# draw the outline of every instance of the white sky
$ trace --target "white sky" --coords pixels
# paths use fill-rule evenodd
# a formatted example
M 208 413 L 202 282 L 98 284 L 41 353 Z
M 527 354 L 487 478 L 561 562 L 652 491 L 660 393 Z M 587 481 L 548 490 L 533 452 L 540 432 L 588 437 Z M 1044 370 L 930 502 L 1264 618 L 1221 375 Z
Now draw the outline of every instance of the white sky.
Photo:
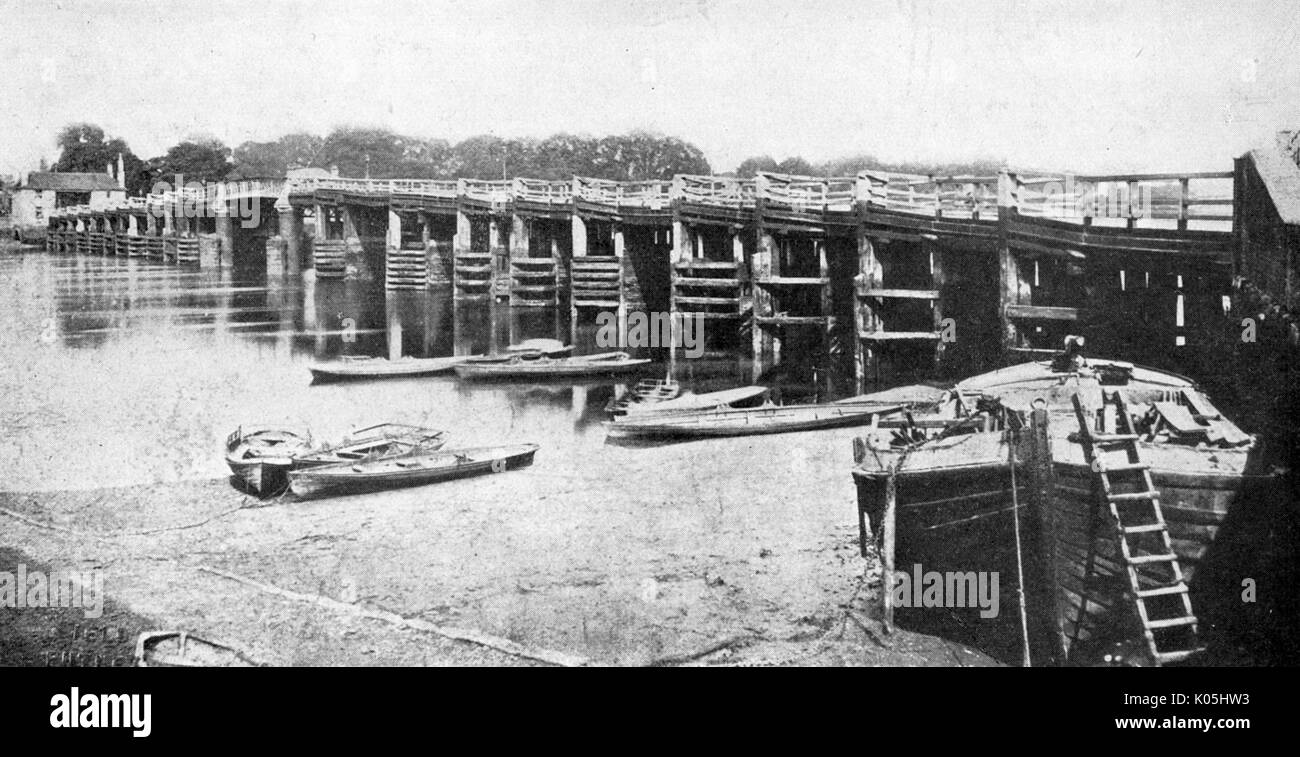
M 32 170 L 42 155 L 55 160 L 54 136 L 73 120 L 98 123 L 147 159 L 190 134 L 214 135 L 232 146 L 249 139 L 270 140 L 295 129 L 324 133 L 339 124 L 381 125 L 403 133 L 457 140 L 476 133 L 543 137 L 559 130 L 600 135 L 647 127 L 687 139 L 702 148 L 716 170 L 729 170 L 749 154 L 800 155 L 812 161 L 865 152 L 887 159 L 999 159 L 1016 167 L 1085 171 L 1228 170 L 1233 156 L 1270 141 L 1276 129 L 1300 127 L 1300 11 L 1295 0 L 1264 2 L 1071 2 L 802 0 L 797 2 L 591 0 L 440 2 L 304 2 L 300 0 L 101 2 L 0 0 L 0 174 Z

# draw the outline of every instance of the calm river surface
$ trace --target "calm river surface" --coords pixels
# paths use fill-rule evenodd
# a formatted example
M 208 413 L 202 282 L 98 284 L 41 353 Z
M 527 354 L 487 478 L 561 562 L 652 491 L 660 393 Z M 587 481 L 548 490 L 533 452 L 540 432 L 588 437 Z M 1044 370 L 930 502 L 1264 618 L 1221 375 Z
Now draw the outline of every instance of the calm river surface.
M 270 280 L 261 271 L 199 270 L 133 259 L 61 256 L 8 246 L 0 257 L 0 383 L 4 393 L 0 458 L 9 462 L 9 477 L 0 489 L 11 491 L 94 488 L 227 476 L 222 451 L 224 438 L 239 425 L 305 425 L 317 439 L 334 439 L 354 428 L 388 420 L 450 429 L 454 446 L 526 440 L 541 443 L 546 466 L 600 465 L 605 442 L 603 406 L 625 385 L 609 380 L 571 384 L 464 384 L 453 376 L 312 385 L 309 363 L 343 354 L 427 357 L 487 353 L 530 337 L 570 338 L 568 308 L 514 308 L 481 302 L 453 303 L 450 291 L 385 292 L 382 283 Z M 751 383 L 754 374 L 747 358 L 722 356 L 677 360 L 672 371 L 686 386 L 702 391 Z M 668 373 L 667 349 L 637 353 L 657 360 L 627 382 Z M 596 325 L 584 321 L 575 346 L 578 354 L 608 351 L 595 343 Z M 847 469 L 826 473 L 847 478 Z

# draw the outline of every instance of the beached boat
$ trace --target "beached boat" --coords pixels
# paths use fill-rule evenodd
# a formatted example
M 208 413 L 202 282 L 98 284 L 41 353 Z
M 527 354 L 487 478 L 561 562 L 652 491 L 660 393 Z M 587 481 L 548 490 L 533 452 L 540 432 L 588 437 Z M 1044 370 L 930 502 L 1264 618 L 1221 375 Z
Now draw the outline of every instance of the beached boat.
M 703 393 L 683 392 L 680 397 L 655 403 L 635 404 L 628 407 L 625 414 L 640 417 L 670 413 L 695 412 L 705 410 L 737 408 L 761 404 L 769 394 L 770 388 L 761 386 L 748 386 L 713 392 Z
M 470 357 L 448 357 L 426 358 L 403 357 L 396 360 L 365 356 L 345 356 L 335 361 L 314 363 L 309 368 L 316 382 L 425 376 L 451 372 L 456 366 L 466 361 Z
M 307 432 L 280 428 L 264 428 L 246 429 L 241 426 L 228 436 L 226 442 L 226 460 L 232 472 L 244 487 L 258 494 L 270 494 L 284 489 L 288 482 L 287 474 L 293 464 L 294 457 L 308 452 L 312 447 L 311 437 Z
M 183 631 L 147 631 L 140 634 L 137 639 L 134 656 L 136 667 L 261 667 L 259 663 L 231 645 L 206 639 Z
M 869 525 L 880 541 L 894 543 L 893 565 L 909 570 L 999 573 L 1005 597 L 1023 571 L 1030 657 L 1036 664 L 1086 661 L 1106 640 L 1135 637 L 1146 641 L 1149 663 L 1177 662 L 1195 654 L 1197 620 L 1188 601 L 1197 599 L 1199 570 L 1236 509 L 1267 500 L 1274 476 L 1259 466 L 1255 440 L 1222 416 L 1192 381 L 1174 374 L 1114 361 L 1069 365 L 1053 361 L 1014 366 L 959 382 L 937 414 L 891 420 L 854 442 L 860 530 L 865 552 Z M 923 630 L 951 635 L 1009 661 L 1021 661 L 1023 631 L 1015 612 L 985 619 L 971 605 L 964 608 L 899 608 L 900 620 Z M 1166 630 L 1184 632 L 1176 643 L 1161 638 Z M 1158 602 L 1170 603 L 1163 618 L 1155 618 Z
M 455 371 L 459 377 L 467 379 L 559 378 L 572 377 L 615 375 L 628 372 L 650 363 L 650 359 L 633 359 L 625 352 L 613 352 L 594 355 L 552 359 L 544 356 L 533 358 L 519 356 L 472 361 L 456 366 Z
M 337 444 L 320 446 L 293 457 L 291 469 L 296 470 L 304 468 L 398 456 L 422 450 L 432 451 L 440 448 L 446 443 L 447 431 L 394 423 L 384 423 L 354 431 Z
M 674 399 L 683 394 L 683 387 L 670 377 L 662 379 L 643 379 L 616 398 L 611 398 L 605 407 L 605 411 L 612 415 L 620 415 L 632 408 L 646 407 Z
M 725 437 L 784 433 L 871 424 L 881 416 L 895 413 L 902 408 L 898 405 L 870 405 L 863 403 L 854 405 L 815 404 L 778 406 L 769 404 L 753 409 L 719 409 L 677 413 L 644 413 L 630 414 L 605 424 L 611 437 L 655 439 Z
M 415 486 L 486 473 L 499 473 L 530 465 L 539 446 L 535 444 L 515 444 L 434 451 L 421 451 L 403 456 L 295 470 L 290 474 L 291 490 L 300 496 L 369 491 Z

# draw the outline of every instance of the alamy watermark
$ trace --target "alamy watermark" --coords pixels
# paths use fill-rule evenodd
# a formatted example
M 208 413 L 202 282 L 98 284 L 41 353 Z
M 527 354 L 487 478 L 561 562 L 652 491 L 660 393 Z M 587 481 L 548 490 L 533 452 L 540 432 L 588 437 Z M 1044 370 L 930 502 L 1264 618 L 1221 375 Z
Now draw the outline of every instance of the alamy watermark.
M 685 357 L 695 359 L 704 353 L 704 316 L 700 313 L 692 314 L 632 311 L 627 314 L 625 322 L 620 324 L 617 313 L 602 310 L 596 317 L 597 331 L 595 338 L 597 346 L 604 348 L 681 348 Z
M 0 609 L 69 607 L 82 609 L 85 617 L 89 619 L 96 619 L 102 617 L 104 606 L 104 577 L 102 569 L 44 571 L 28 569 L 26 565 L 19 563 L 14 571 L 0 571 Z
M 889 592 L 894 607 L 909 608 L 979 608 L 980 617 L 986 619 L 996 617 L 999 612 L 999 572 L 971 571 L 925 572 L 920 564 L 914 564 L 911 571 L 895 570 L 891 576 L 886 575 L 884 590 Z
M 259 227 L 261 220 L 261 195 L 255 183 L 247 181 L 213 182 L 186 180 L 183 174 L 175 174 L 173 183 L 161 180 L 154 183 L 151 190 L 151 197 L 174 193 L 176 200 L 173 216 L 183 218 L 215 218 L 225 215 L 239 220 L 242 228 L 249 229 Z M 149 213 L 156 218 L 163 218 L 169 211 L 161 205 L 150 205 Z
M 1033 203 L 1052 209 L 1054 216 L 1067 217 L 1134 218 L 1141 219 L 1152 218 L 1154 187 L 1149 184 L 1079 180 L 1067 173 L 1061 181 L 1055 180 L 1032 183 L 1031 193 L 1036 196 Z M 1003 205 L 1013 205 L 1009 185 L 1000 190 L 999 202 Z

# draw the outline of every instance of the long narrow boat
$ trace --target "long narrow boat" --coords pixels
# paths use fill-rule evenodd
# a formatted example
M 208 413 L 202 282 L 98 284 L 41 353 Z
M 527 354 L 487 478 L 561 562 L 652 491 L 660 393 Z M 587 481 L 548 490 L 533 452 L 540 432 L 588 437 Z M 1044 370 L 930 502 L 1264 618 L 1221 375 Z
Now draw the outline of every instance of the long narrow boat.
M 393 361 L 385 358 L 362 356 L 346 356 L 336 361 L 313 363 L 309 368 L 316 382 L 425 376 L 451 372 L 457 366 L 471 358 L 464 356 L 428 358 L 403 357 Z
M 605 411 L 612 415 L 620 415 L 626 413 L 629 409 L 655 405 L 675 399 L 683 394 L 683 387 L 670 377 L 662 379 L 643 379 L 616 398 L 611 398 L 605 407 Z
M 460 378 L 470 379 L 553 378 L 616 375 L 632 371 L 650 363 L 650 359 L 633 359 L 625 352 L 612 352 L 595 355 L 553 359 L 544 357 L 532 359 L 520 357 L 469 362 L 456 366 L 455 371 Z
M 864 552 L 868 528 L 883 539 L 883 517 L 892 487 L 895 506 L 896 565 L 905 570 L 922 565 L 917 573 L 980 572 L 1002 576 L 1003 596 L 1013 599 L 1017 573 L 1023 570 L 1032 660 L 1062 663 L 1088 660 L 1107 641 L 1136 634 L 1125 558 L 1110 514 L 1099 508 L 1097 472 L 1085 461 L 1081 433 L 1133 440 L 1134 470 L 1149 470 L 1173 550 L 1195 606 L 1207 596 L 1197 580 L 1212 555 L 1219 534 L 1246 510 L 1267 508 L 1275 476 L 1259 465 L 1255 439 L 1224 418 L 1190 379 L 1117 361 L 1092 361 L 1085 365 L 1064 367 L 1058 362 L 1028 363 L 968 379 L 954 386 L 944 415 L 890 423 L 855 441 L 855 479 Z M 1008 661 L 1020 662 L 1022 630 L 1009 607 L 997 618 L 982 618 L 974 608 L 902 608 L 899 621 L 975 644 Z M 1108 413 L 1105 398 L 1118 392 L 1124 412 Z M 1029 429 L 1027 423 L 1036 408 L 1045 427 Z M 1017 520 L 1020 532 L 1020 561 L 1014 544 Z M 1242 545 L 1220 543 L 1219 555 Z M 1074 397 L 1086 411 L 1076 417 Z
M 291 469 L 296 470 L 311 467 L 399 456 L 422 450 L 431 451 L 441 448 L 445 443 L 447 435 L 446 431 L 410 425 L 393 423 L 383 423 L 355 431 L 336 444 L 317 447 L 305 453 L 293 457 Z
M 706 410 L 734 408 L 748 402 L 756 404 L 770 392 L 770 388 L 756 385 L 698 394 L 686 392 L 677 398 L 654 403 L 634 404 L 628 407 L 625 414 L 630 416 L 643 417 L 652 414 L 676 413 Z
M 546 338 L 536 338 L 534 339 L 527 339 L 519 343 L 511 345 L 506 348 L 506 353 L 533 353 L 548 357 L 559 357 L 570 354 L 574 346 L 564 344 L 561 340 Z
M 423 485 L 451 479 L 489 473 L 500 473 L 530 465 L 539 446 L 535 444 L 515 444 L 434 451 L 422 451 L 403 456 L 295 470 L 290 474 L 291 488 L 294 493 L 303 497 L 327 494 L 370 491 Z
M 279 428 L 262 428 L 246 429 L 240 426 L 226 438 L 226 460 L 232 472 L 244 487 L 258 494 L 267 494 L 284 489 L 288 482 L 287 473 L 292 468 L 294 457 L 311 451 L 312 441 L 309 432 Z
M 764 406 L 752 409 L 722 409 L 681 413 L 651 413 L 630 415 L 605 424 L 611 437 L 652 439 L 727 437 L 784 433 L 872 424 L 873 419 L 900 411 L 901 405 L 852 405 L 810 404 L 804 405 Z

